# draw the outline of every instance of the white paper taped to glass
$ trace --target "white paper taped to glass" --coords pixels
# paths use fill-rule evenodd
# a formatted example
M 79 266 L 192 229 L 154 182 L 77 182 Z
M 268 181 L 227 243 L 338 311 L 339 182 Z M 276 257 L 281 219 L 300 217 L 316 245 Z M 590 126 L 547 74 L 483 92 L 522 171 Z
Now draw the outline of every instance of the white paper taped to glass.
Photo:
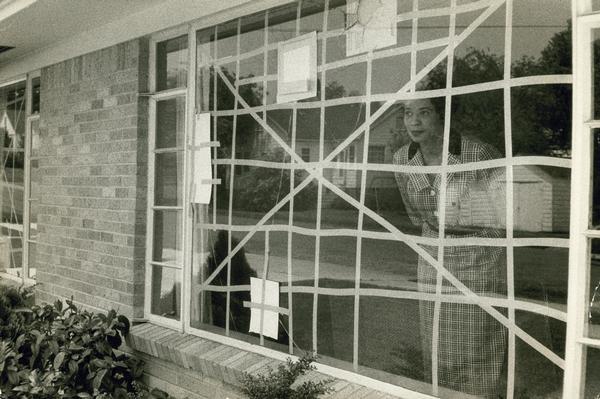
M 210 141 L 211 119 L 210 113 L 195 114 L 195 122 L 193 140 L 191 148 L 192 154 L 193 171 L 191 201 L 192 203 L 205 204 L 209 204 L 211 198 L 212 184 L 218 184 L 218 181 L 212 179 L 211 148 L 218 145 L 218 143 Z
M 314 97 L 316 95 L 317 81 L 317 36 L 316 32 L 312 32 L 278 44 L 278 68 L 277 91 L 277 102 L 279 103 L 295 101 L 306 98 Z
M 272 307 L 279 307 L 279 283 L 275 281 L 265 280 L 253 277 L 250 277 L 250 298 L 252 304 L 257 304 L 260 306 L 251 307 L 251 314 L 249 332 L 255 332 L 274 339 L 278 339 L 278 330 L 279 312 L 272 310 L 267 310 L 261 307 L 265 305 Z

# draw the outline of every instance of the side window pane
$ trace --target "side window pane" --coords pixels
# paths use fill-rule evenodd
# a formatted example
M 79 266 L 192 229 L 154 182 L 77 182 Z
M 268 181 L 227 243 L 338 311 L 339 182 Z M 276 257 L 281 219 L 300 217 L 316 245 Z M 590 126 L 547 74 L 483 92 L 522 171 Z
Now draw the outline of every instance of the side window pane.
M 185 98 L 178 97 L 173 99 L 165 100 L 157 102 L 156 109 L 156 148 L 173 148 L 182 146 L 185 129 Z
M 584 364 L 586 372 L 585 377 L 585 382 L 584 399 L 593 399 L 597 398 L 600 393 L 600 379 L 597 378 L 598 373 L 600 370 L 600 349 L 588 347 L 586 351 L 587 352 L 584 358 L 586 359 L 586 363 Z
M 32 108 L 31 113 L 34 114 L 38 114 L 40 111 L 40 93 L 41 81 L 40 77 L 35 77 L 37 78 L 32 79 Z
M 157 262 L 166 263 L 181 267 L 182 263 L 182 250 L 181 227 L 181 211 L 155 211 L 154 216 L 154 230 L 153 253 L 152 260 Z
M 30 158 L 29 163 L 30 167 L 29 198 L 29 216 L 30 220 L 29 239 L 32 240 L 37 240 L 37 218 L 40 200 L 40 189 L 41 177 L 39 171 L 39 154 L 40 146 L 39 119 L 35 119 L 31 121 L 30 128 Z
M 187 35 L 158 43 L 156 49 L 156 90 L 158 91 L 181 87 L 185 87 L 187 80 L 188 45 L 187 40 Z
M 593 54 L 593 61 L 592 65 L 593 71 L 593 80 L 594 84 L 593 91 L 593 111 L 594 119 L 600 119 L 600 52 L 600 30 L 595 28 L 592 32 L 592 38 L 593 42 L 591 43 Z
M 22 232 L 23 226 L 24 194 L 24 155 L 26 120 L 26 82 L 22 82 L 9 86 L 0 88 L 0 136 L 2 143 L 0 150 L 0 157 L 2 173 L 0 179 L 0 206 L 2 219 L 0 223 L 0 270 L 16 276 L 22 277 L 22 264 L 23 242 Z
M 173 319 L 180 320 L 180 312 L 181 306 L 180 302 L 181 292 L 181 287 L 180 270 L 164 267 L 156 266 L 152 266 L 151 304 L 151 313 L 156 315 Z
M 595 338 L 600 339 L 600 239 L 590 239 L 590 270 L 589 268 L 590 277 L 589 308 L 587 312 L 588 330 L 588 336 Z
M 158 206 L 181 206 L 183 202 L 183 189 L 182 185 L 183 175 L 183 153 L 179 152 L 169 152 L 156 154 L 155 163 L 155 183 L 154 187 L 155 195 L 154 203 Z
M 592 176 L 593 180 L 592 189 L 592 212 L 591 229 L 600 230 L 600 129 L 594 129 L 592 136 L 592 145 L 593 157 Z

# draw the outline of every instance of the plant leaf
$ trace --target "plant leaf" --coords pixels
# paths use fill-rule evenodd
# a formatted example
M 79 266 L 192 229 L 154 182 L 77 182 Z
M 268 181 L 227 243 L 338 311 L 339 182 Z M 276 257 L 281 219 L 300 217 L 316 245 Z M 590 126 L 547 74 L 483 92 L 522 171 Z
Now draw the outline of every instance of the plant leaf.
M 54 369 L 58 371 L 62 365 L 64 361 L 66 354 L 65 352 L 60 352 L 54 359 Z
M 102 369 L 104 370 L 99 371 L 94 378 L 93 383 L 93 388 L 99 390 L 102 384 L 102 382 L 108 370 L 106 369 Z

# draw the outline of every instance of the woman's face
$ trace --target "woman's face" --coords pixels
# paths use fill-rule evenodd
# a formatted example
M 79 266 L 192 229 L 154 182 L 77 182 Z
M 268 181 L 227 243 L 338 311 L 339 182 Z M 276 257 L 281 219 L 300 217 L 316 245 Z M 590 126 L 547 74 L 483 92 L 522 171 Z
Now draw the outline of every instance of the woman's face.
M 430 99 L 418 99 L 405 102 L 404 119 L 404 123 L 408 131 L 408 133 L 412 141 L 418 143 L 429 143 L 436 142 L 442 139 L 443 135 L 443 122 L 440 115 L 436 111 Z

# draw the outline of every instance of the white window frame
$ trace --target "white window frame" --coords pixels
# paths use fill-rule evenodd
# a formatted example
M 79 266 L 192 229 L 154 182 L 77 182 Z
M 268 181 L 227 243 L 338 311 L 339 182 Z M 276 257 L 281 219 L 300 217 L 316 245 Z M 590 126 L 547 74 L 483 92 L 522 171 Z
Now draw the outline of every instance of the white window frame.
M 182 218 L 181 230 L 183 259 L 181 267 L 172 267 L 178 271 L 181 284 L 179 299 L 181 305 L 179 321 L 151 313 L 152 291 L 152 271 L 153 265 L 161 266 L 152 260 L 154 228 L 154 213 L 157 208 L 165 208 L 154 206 L 154 188 L 155 170 L 156 106 L 158 101 L 179 98 L 185 98 L 184 143 L 187 143 L 190 120 L 190 105 L 189 98 L 192 85 L 189 79 L 192 69 L 190 42 L 188 39 L 188 80 L 185 86 L 156 92 L 156 48 L 158 43 L 184 35 L 189 34 L 189 26 L 184 26 L 156 34 L 150 39 L 149 62 L 149 90 L 148 151 L 148 183 L 146 248 L 145 271 L 145 284 L 144 317 L 151 322 L 184 332 L 185 316 L 189 317 L 188 305 L 185 301 L 188 282 L 184 277 L 188 268 L 185 254 L 189 252 L 186 245 L 187 239 L 186 231 L 187 185 L 187 164 L 185 147 L 182 152 L 183 160 L 183 201 L 181 206 L 167 207 L 177 212 L 181 212 Z
M 569 271 L 567 326 L 565 353 L 565 368 L 563 388 L 563 399 L 583 398 L 585 392 L 586 352 L 588 348 L 600 348 L 600 339 L 587 338 L 587 318 L 590 293 L 590 273 L 591 249 L 589 243 L 591 238 L 600 238 L 600 231 L 589 229 L 592 208 L 593 150 L 592 142 L 594 129 L 600 128 L 600 121 L 593 116 L 594 58 L 592 46 L 593 30 L 600 30 L 600 12 L 592 13 L 592 0 L 573 1 L 573 89 L 572 158 Z
M 296 2 L 289 0 L 264 0 L 241 6 L 234 10 L 227 10 L 166 32 L 155 34 L 151 39 L 149 60 L 150 68 L 149 123 L 148 200 L 146 264 L 146 283 L 145 314 L 147 319 L 152 322 L 220 342 L 240 349 L 254 352 L 281 360 L 287 359 L 290 355 L 229 337 L 192 327 L 190 317 L 192 265 L 192 215 L 187 188 L 188 180 L 189 161 L 186 150 L 184 157 L 184 195 L 182 227 L 183 266 L 181 280 L 181 317 L 178 321 L 150 314 L 150 291 L 148 287 L 152 271 L 148 267 L 152 254 L 152 235 L 153 223 L 152 210 L 154 175 L 154 159 L 153 154 L 156 108 L 156 101 L 171 96 L 186 96 L 186 128 L 184 142 L 188 144 L 194 125 L 196 86 L 196 31 L 277 6 Z M 593 85 L 590 72 L 591 62 L 591 53 L 588 45 L 591 29 L 600 27 L 600 13 L 591 14 L 591 0 L 573 0 L 573 120 L 572 149 L 571 216 L 569 258 L 569 287 L 566 353 L 563 392 L 563 399 L 583 397 L 583 378 L 586 346 L 600 347 L 600 340 L 594 340 L 584 337 L 588 290 L 580 290 L 588 286 L 589 252 L 587 241 L 590 236 L 600 237 L 599 233 L 587 231 L 590 206 L 591 152 L 590 133 L 593 128 L 600 128 L 600 123 L 590 123 L 591 95 L 587 95 Z M 155 82 L 156 43 L 188 33 L 188 74 L 187 87 L 160 94 L 154 92 Z M 372 388 L 409 398 L 434 398 L 429 395 L 423 394 L 348 371 L 325 365 L 317 364 L 318 370 L 338 378 L 348 379 Z
M 32 80 L 41 75 L 39 70 L 38 70 L 5 82 L 0 83 L 0 89 L 9 86 L 26 81 L 26 92 L 25 96 L 26 106 L 25 122 L 24 153 L 24 183 L 22 227 L 22 255 L 21 276 L 16 276 L 4 272 L 0 272 L 0 277 L 9 280 L 28 286 L 32 286 L 36 284 L 36 280 L 29 277 L 29 256 L 30 246 L 28 241 L 30 224 L 29 205 L 30 188 L 31 180 L 30 168 L 31 154 L 30 150 L 31 136 L 31 123 L 36 120 L 39 120 L 39 114 L 32 115 Z
M 23 234 L 23 278 L 31 284 L 35 284 L 35 279 L 30 278 L 30 266 L 29 262 L 32 245 L 37 243 L 37 238 L 34 240 L 30 238 L 31 226 L 31 209 L 33 201 L 39 201 L 41 198 L 31 198 L 31 171 L 32 153 L 33 138 L 32 131 L 32 124 L 40 120 L 40 112 L 33 114 L 33 80 L 36 78 L 41 78 L 41 74 L 39 70 L 28 75 L 27 84 L 27 113 L 26 128 L 24 166 L 24 193 Z

